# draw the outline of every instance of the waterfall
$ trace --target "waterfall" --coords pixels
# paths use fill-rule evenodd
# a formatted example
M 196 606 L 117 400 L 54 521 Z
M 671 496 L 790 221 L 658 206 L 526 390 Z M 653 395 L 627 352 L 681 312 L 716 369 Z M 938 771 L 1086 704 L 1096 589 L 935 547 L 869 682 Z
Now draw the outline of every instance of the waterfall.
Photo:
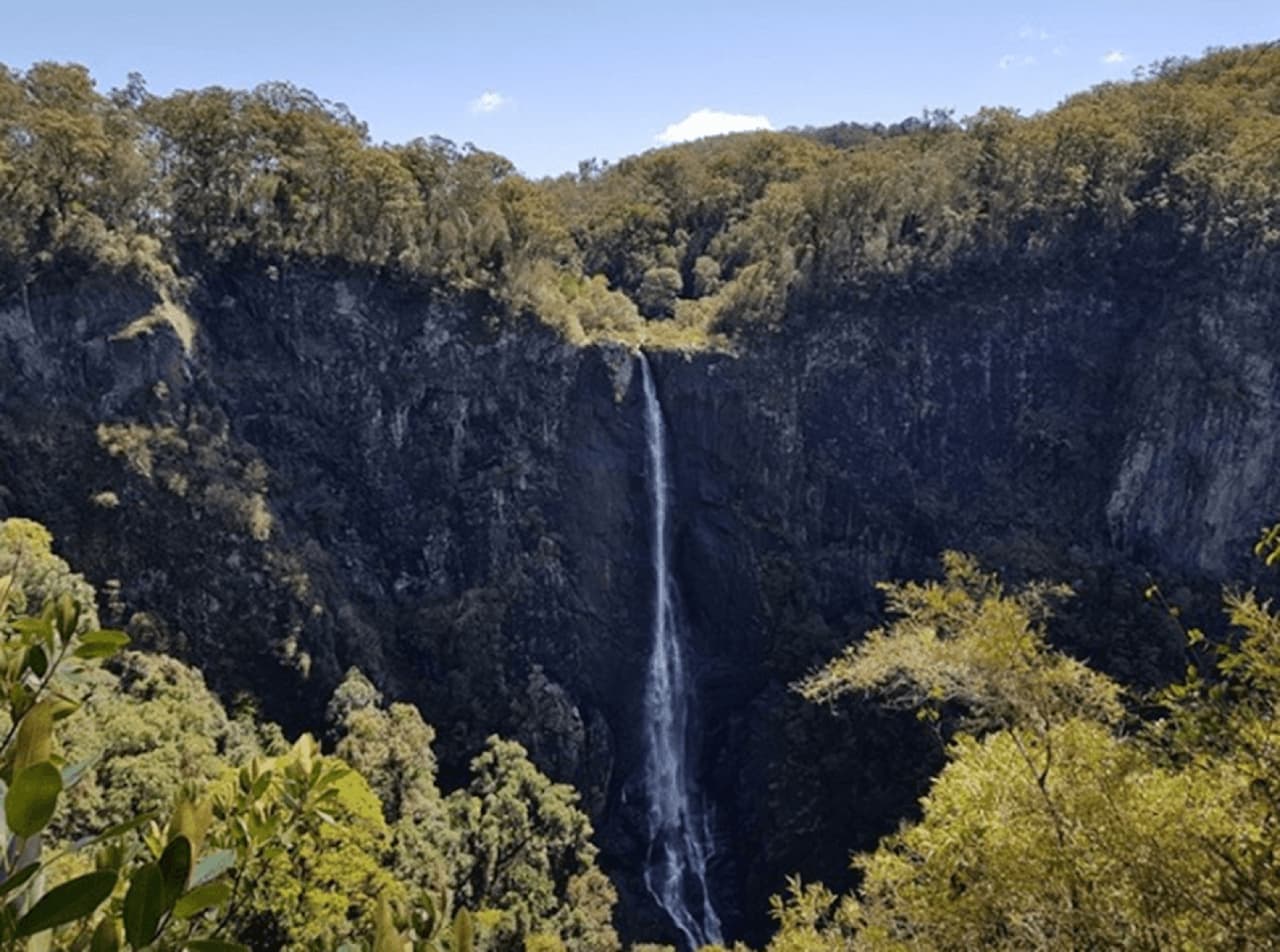
M 644 699 L 645 745 L 644 784 L 648 799 L 649 846 L 644 877 L 647 889 L 672 920 L 690 948 L 722 942 L 720 923 L 708 893 L 707 866 L 712 849 L 708 817 L 702 808 L 690 773 L 688 741 L 692 686 L 685 659 L 684 628 L 669 563 L 669 535 L 667 523 L 669 490 L 665 427 L 649 364 L 640 352 L 648 455 L 648 490 L 651 513 L 653 588 L 652 613 L 652 644 Z

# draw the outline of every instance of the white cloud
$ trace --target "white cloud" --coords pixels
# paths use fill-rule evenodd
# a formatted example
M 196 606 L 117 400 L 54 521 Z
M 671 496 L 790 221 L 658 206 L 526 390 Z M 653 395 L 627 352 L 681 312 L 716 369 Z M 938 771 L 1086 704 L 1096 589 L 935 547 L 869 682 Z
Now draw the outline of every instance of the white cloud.
M 1047 31 L 1042 28 L 1033 27 L 1028 25 L 1020 29 L 1018 35 L 1019 39 L 1026 40 L 1035 40 L 1044 41 L 1050 39 L 1052 35 Z
M 505 106 L 510 104 L 510 100 L 497 91 L 487 90 L 469 104 L 470 112 L 475 113 L 491 113 Z
M 1112 65 L 1120 64 L 1126 61 L 1129 57 L 1122 50 L 1114 49 L 1109 51 L 1102 57 L 1101 62 L 1105 64 Z
M 998 67 L 1002 70 L 1007 70 L 1012 68 L 1032 66 L 1037 62 L 1035 56 L 1025 55 L 1006 54 L 999 59 L 997 63 Z
M 669 125 L 654 138 L 659 144 L 671 144 L 705 137 L 730 133 L 774 128 L 767 116 L 731 113 L 704 108 L 697 110 L 678 122 Z

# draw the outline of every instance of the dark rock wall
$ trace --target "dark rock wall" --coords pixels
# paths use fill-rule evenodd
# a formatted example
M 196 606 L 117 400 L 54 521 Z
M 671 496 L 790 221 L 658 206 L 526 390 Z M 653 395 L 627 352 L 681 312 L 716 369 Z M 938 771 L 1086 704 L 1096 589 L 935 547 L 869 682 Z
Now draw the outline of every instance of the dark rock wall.
M 536 322 L 500 323 L 482 298 L 460 298 L 336 268 L 278 272 L 244 264 L 195 281 L 187 309 L 197 328 L 190 346 L 163 320 L 139 334 L 120 333 L 158 303 L 125 282 L 90 277 L 38 283 L 24 300 L 0 301 L 0 514 L 38 517 L 58 534 L 62 551 L 112 597 L 108 608 L 145 640 L 196 660 L 224 693 L 251 692 L 269 715 L 296 729 L 319 726 L 328 694 L 347 666 L 358 664 L 391 695 L 415 700 L 438 727 L 445 781 L 455 780 L 489 731 L 518 736 L 547 770 L 581 788 L 624 896 L 623 929 L 650 934 L 659 929 L 637 876 L 644 818 L 635 782 L 650 589 L 642 423 L 632 356 L 617 347 L 572 348 Z M 1247 550 L 1259 525 L 1280 513 L 1280 383 L 1274 298 L 1241 289 L 1181 294 L 1038 286 L 994 295 L 969 291 L 800 315 L 786 331 L 745 342 L 738 356 L 655 354 L 656 380 L 671 432 L 676 566 L 700 674 L 701 775 L 714 806 L 719 846 L 713 869 L 730 930 L 758 937 L 768 896 L 790 870 L 840 880 L 851 848 L 869 846 L 908 812 L 938 761 L 937 743 L 911 720 L 853 702 L 832 712 L 800 703 L 786 686 L 880 616 L 875 581 L 933 573 L 940 549 L 966 548 L 1014 578 L 1050 575 L 1079 589 L 1054 632 L 1062 645 L 1134 682 L 1154 683 L 1183 664 L 1178 632 L 1140 597 L 1152 576 L 1209 616 L 1219 581 L 1248 575 Z

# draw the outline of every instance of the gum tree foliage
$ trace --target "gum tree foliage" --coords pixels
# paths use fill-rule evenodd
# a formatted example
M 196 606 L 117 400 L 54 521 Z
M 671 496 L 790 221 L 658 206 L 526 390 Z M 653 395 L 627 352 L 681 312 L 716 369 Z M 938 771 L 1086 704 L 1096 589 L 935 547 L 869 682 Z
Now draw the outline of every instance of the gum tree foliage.
M 853 302 L 986 280 L 1002 286 L 1030 273 L 1098 284 L 1146 282 L 1161 288 L 1194 272 L 1269 282 L 1280 237 L 1280 114 L 1280 46 L 1264 44 L 1155 64 L 1134 82 L 1103 84 L 1035 117 L 989 108 L 961 120 L 939 112 L 891 127 L 724 136 L 660 150 L 553 180 L 528 182 L 501 156 L 431 137 L 400 145 L 375 145 L 349 109 L 286 83 L 268 83 L 249 91 L 213 87 L 152 97 L 136 76 L 125 89 L 102 96 L 83 67 L 40 63 L 25 71 L 0 68 L 0 294 L 16 295 L 55 264 L 128 272 L 178 301 L 188 278 L 220 265 L 257 263 L 283 273 L 295 262 L 325 260 L 379 270 L 477 295 L 494 316 L 534 312 L 576 342 L 600 338 L 702 348 Z
M 216 844 L 234 851 L 239 861 L 230 877 L 231 891 L 226 916 L 235 935 L 255 948 L 332 948 L 375 932 L 378 901 L 403 902 L 407 891 L 381 863 L 391 839 L 376 796 L 363 777 L 338 758 L 321 754 L 315 741 L 305 734 L 285 756 L 255 758 L 213 787 Z
M 381 693 L 354 667 L 335 691 L 328 708 L 328 719 L 340 737 L 334 752 L 364 776 L 380 800 L 383 816 L 390 829 L 390 862 L 397 878 L 418 890 L 437 897 L 444 897 L 452 882 L 449 861 L 456 840 L 436 778 L 436 760 L 432 745 L 435 733 L 412 705 L 395 703 L 383 708 Z M 442 909 L 451 903 L 440 901 Z
M 354 670 L 335 694 L 328 711 L 338 740 L 335 755 L 326 755 L 308 734 L 288 746 L 275 729 L 228 717 L 196 672 L 167 657 L 121 651 L 126 635 L 97 629 L 93 589 L 52 552 L 49 532 L 27 520 L 0 521 L 0 647 L 9 732 L 0 756 L 8 846 L 0 876 L 0 946 L 25 949 L 28 936 L 42 931 L 56 948 L 152 948 L 204 950 L 323 948 L 468 952 L 475 948 L 617 949 L 610 919 L 615 893 L 595 865 L 589 825 L 570 788 L 553 784 L 533 767 L 519 746 L 495 739 L 475 763 L 472 786 L 445 799 L 436 785 L 432 730 L 408 704 L 383 707 L 377 690 Z
M 1280 733 L 1280 616 L 1254 594 L 1229 594 L 1224 601 L 1238 637 L 1212 649 L 1212 673 L 1190 669 L 1186 680 L 1154 697 L 1162 716 L 1140 722 L 1125 714 L 1120 686 L 1046 645 L 1047 600 L 1064 590 L 1041 584 L 1010 592 L 967 557 L 948 554 L 942 582 L 883 586 L 896 619 L 802 682 L 798 689 L 812 700 L 832 701 L 848 692 L 867 692 L 957 725 L 948 746 L 948 763 L 921 802 L 922 816 L 853 861 L 863 878 L 856 893 L 839 897 L 818 884 L 790 883 L 788 895 L 773 900 L 779 931 L 769 948 L 776 950 L 865 949 L 1261 948 L 1280 940 L 1276 775 Z
M 578 794 L 569 786 L 553 783 L 536 769 L 520 744 L 491 736 L 485 748 L 471 763 L 472 779 L 468 787 L 450 795 L 446 803 L 457 838 L 452 859 L 454 890 L 459 902 L 478 911 L 478 919 L 494 934 L 499 948 L 519 948 L 526 938 L 540 934 L 555 937 L 571 949 L 606 950 L 619 948 L 609 917 L 617 894 L 595 863 L 597 850 L 590 841 L 592 830 L 586 815 L 577 807 Z
M 92 590 L 50 551 L 51 537 L 42 527 L 23 519 L 0 523 L 0 562 L 7 570 L 0 577 L 0 685 L 5 701 L 5 730 L 0 745 L 0 770 L 5 848 L 0 868 L 0 943 L 6 948 L 202 948 L 218 941 L 205 928 L 203 914 L 220 903 L 226 887 L 222 877 L 235 855 L 205 849 L 207 803 L 188 791 L 179 792 L 167 822 L 160 824 L 156 813 L 135 815 L 66 844 L 49 841 L 52 821 L 66 802 L 65 791 L 76 786 L 93 762 L 69 762 L 59 751 L 58 736 L 81 710 L 95 670 L 130 641 L 125 633 L 98 628 L 92 608 L 83 608 L 80 599 L 92 600 Z M 34 611 L 31 603 L 40 596 L 44 607 Z M 140 839 L 128 836 L 135 830 L 146 833 Z
M 521 744 L 492 737 L 471 765 L 472 778 L 467 787 L 442 797 L 435 780 L 435 759 L 430 747 L 434 733 L 410 705 L 394 704 L 384 708 L 375 687 L 353 668 L 332 698 L 327 716 L 341 737 L 335 751 L 367 778 L 381 800 L 384 818 L 391 831 L 389 862 L 397 877 L 414 892 L 409 904 L 427 904 L 437 922 L 447 921 L 459 908 L 473 911 L 477 943 L 493 949 L 520 949 L 529 944 L 545 949 L 612 950 L 619 947 L 610 919 L 617 894 L 597 867 L 589 820 L 577 805 L 578 797 L 571 787 L 553 783 L 532 764 Z M 430 924 L 418 925 L 419 933 L 430 931 Z

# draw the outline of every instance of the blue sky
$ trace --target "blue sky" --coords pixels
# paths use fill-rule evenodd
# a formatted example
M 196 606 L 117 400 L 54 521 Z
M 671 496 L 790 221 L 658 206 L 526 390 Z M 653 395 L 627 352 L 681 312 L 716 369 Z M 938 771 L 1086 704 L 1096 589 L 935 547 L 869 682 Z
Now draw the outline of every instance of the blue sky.
M 374 140 L 400 141 L 434 133 L 504 153 L 529 175 L 557 174 L 590 157 L 614 159 L 687 135 L 766 123 L 774 128 L 848 120 L 892 122 L 927 108 L 953 108 L 962 117 L 985 105 L 1010 105 L 1028 113 L 1051 107 L 1066 95 L 1105 80 L 1128 78 L 1134 68 L 1171 55 L 1197 55 L 1208 47 L 1280 38 L 1280 0 L 1127 0 L 1033 3 L 1008 0 L 859 2 L 649 0 L 643 3 L 495 2 L 228 0 L 7 1 L 0 28 L 0 62 L 22 69 L 38 60 L 76 61 L 88 65 L 103 90 L 124 84 L 129 71 L 142 72 L 154 93 L 213 84 L 248 88 L 264 80 L 286 79 L 347 105 L 369 125 Z

